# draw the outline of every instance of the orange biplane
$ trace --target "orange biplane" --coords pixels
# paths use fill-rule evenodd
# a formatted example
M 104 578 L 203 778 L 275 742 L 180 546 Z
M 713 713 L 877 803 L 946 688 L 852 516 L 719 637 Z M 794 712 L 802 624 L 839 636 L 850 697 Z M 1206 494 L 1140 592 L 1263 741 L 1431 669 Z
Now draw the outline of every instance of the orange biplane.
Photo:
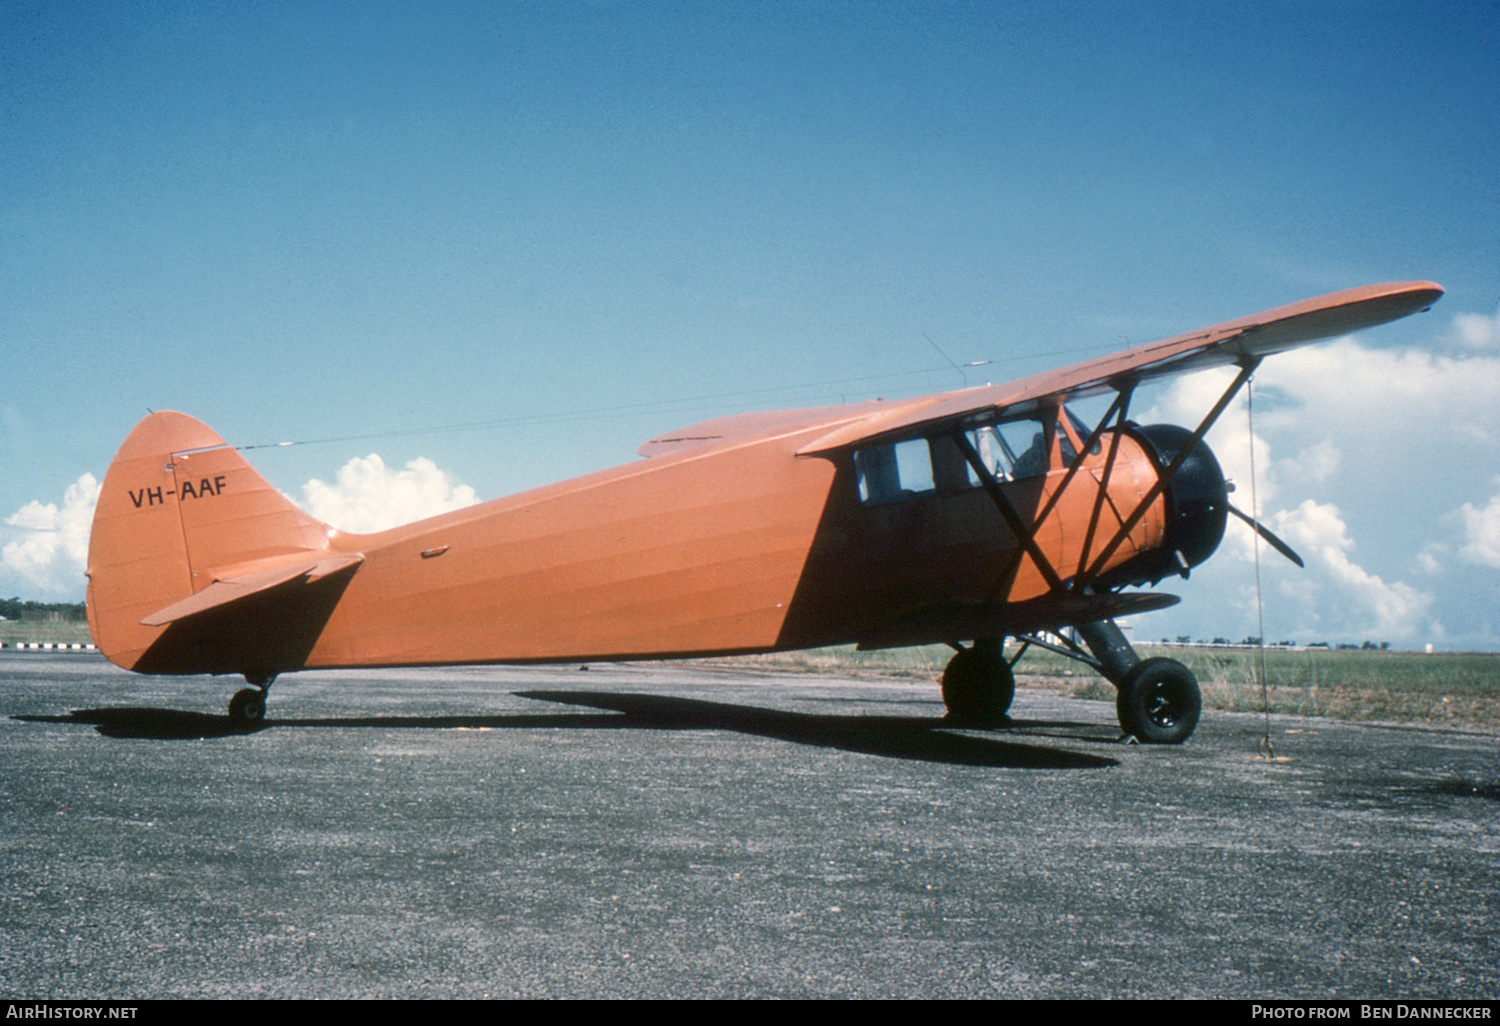
M 1005 639 L 1047 646 L 1093 665 L 1117 687 L 1120 726 L 1143 742 L 1181 743 L 1195 728 L 1202 703 L 1196 680 L 1180 662 L 1138 656 L 1112 619 L 1174 605 L 1175 596 L 1134 590 L 1189 571 L 1214 553 L 1231 512 L 1225 479 L 1203 437 L 1263 357 L 1306 343 L 1378 325 L 1429 307 L 1444 291 L 1432 282 L 1410 282 L 1353 289 L 1100 357 L 1024 380 L 919 398 L 726 417 L 660 436 L 640 447 L 647 459 L 371 535 L 342 533 L 301 512 L 209 427 L 179 412 L 152 413 L 131 432 L 109 469 L 98 501 L 88 556 L 88 614 L 96 644 L 118 666 L 149 674 L 240 674 L 250 684 L 230 701 L 230 717 L 249 725 L 262 719 L 271 681 L 300 669 L 644 659 L 781 651 L 852 643 L 867 648 L 946 643 L 957 649 L 941 681 L 950 720 L 975 726 L 1003 722 L 1015 689 Z M 1128 418 L 1133 390 L 1144 380 L 1219 365 L 1237 365 L 1240 373 L 1195 428 L 1137 425 Z M 1087 425 L 1065 409 L 1065 401 L 1112 392 L 1115 400 L 1097 424 Z

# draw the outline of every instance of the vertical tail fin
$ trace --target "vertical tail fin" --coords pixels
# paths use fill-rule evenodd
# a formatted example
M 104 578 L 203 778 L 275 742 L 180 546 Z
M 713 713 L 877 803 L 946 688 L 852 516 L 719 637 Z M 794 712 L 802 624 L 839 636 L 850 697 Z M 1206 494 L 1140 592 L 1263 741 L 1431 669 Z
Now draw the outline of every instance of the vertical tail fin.
M 286 499 L 214 431 L 188 415 L 167 411 L 150 414 L 128 435 L 105 476 L 94 518 L 88 556 L 88 615 L 95 642 L 111 661 L 127 669 L 164 673 L 231 672 L 270 674 L 293 668 L 275 638 L 264 638 L 265 616 L 246 621 L 243 597 L 281 585 L 327 563 L 333 531 Z M 334 570 L 357 563 L 357 559 L 344 559 Z M 196 617 L 193 630 L 183 624 Z

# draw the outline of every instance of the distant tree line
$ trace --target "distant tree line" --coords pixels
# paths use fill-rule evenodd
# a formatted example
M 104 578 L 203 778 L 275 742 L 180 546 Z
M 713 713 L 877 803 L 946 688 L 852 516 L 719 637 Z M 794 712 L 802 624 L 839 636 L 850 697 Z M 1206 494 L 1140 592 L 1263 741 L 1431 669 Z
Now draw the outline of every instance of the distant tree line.
M 7 620 L 17 620 L 46 618 L 82 621 L 86 619 L 86 609 L 84 603 L 43 603 L 12 597 L 8 599 L 0 599 L 0 616 Z
M 1238 642 L 1233 642 L 1228 638 L 1220 636 L 1208 641 L 1193 638 L 1189 635 L 1178 635 L 1174 642 L 1167 638 L 1162 638 L 1162 644 L 1175 644 L 1189 646 L 1216 647 L 1260 647 L 1262 639 L 1257 636 L 1249 636 Z M 1306 648 L 1375 651 L 1388 651 L 1391 646 L 1389 641 L 1375 642 L 1366 639 L 1362 644 L 1344 643 L 1333 645 L 1325 641 L 1317 641 L 1306 644 Z M 1273 648 L 1295 648 L 1298 644 L 1292 640 L 1281 640 L 1265 646 Z

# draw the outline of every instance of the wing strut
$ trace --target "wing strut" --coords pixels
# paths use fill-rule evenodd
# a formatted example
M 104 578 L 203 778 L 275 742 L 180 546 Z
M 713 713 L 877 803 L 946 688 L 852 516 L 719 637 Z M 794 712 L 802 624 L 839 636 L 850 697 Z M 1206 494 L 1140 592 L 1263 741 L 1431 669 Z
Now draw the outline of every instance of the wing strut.
M 1075 588 L 1088 587 L 1103 571 L 1109 559 L 1139 523 L 1150 507 L 1166 488 L 1182 464 L 1189 458 L 1208 431 L 1258 367 L 1262 357 L 1252 357 L 1243 362 L 1239 373 L 1197 428 L 1159 476 L 1157 482 L 1149 489 L 1085 572 L 1081 573 L 1075 581 Z
M 1101 437 L 1110 417 L 1120 410 L 1122 402 L 1127 407 L 1136 382 L 1131 382 L 1118 392 L 1114 401 L 1085 441 L 1057 488 L 1053 491 L 1036 519 L 1037 529 L 1043 524 L 1066 492 L 1073 479 L 1082 467 L 1087 453 L 1091 452 Z M 1125 414 L 1121 411 L 1120 424 L 1124 422 Z
M 1006 597 L 1024 554 L 1030 556 L 1053 593 L 1088 593 L 1109 560 L 1132 532 L 1225 409 L 1259 366 L 1260 356 L 1243 360 L 1239 373 L 1192 434 L 1189 440 L 1176 454 L 1090 564 L 1091 547 L 1098 530 L 1131 401 L 1137 382 L 1129 379 L 1117 385 L 1117 396 L 1091 433 L 1059 484 L 1029 528 L 1003 491 L 999 483 L 963 430 L 956 430 L 950 435 L 1022 547 L 1010 560 L 984 603 L 987 608 Z M 1084 459 L 1113 420 L 1114 428 L 1075 575 L 1066 582 L 1036 542 L 1038 532 L 1084 463 Z M 1052 431 L 1060 429 L 1054 419 Z
M 1053 591 L 1063 591 L 1062 579 L 1035 541 L 1035 526 L 1027 528 L 1017 511 L 1004 493 L 996 479 L 964 432 L 958 429 L 951 436 L 973 469 L 1008 525 Z M 1002 582 L 1012 579 L 1020 562 L 1016 558 L 1006 569 Z
M 1093 443 L 1103 430 L 1112 412 L 1116 417 L 1115 429 L 1111 437 L 1110 446 L 1080 553 L 1079 563 L 1074 582 L 1074 592 L 1082 593 L 1086 589 L 1085 574 L 1088 557 L 1108 493 L 1109 485 L 1127 420 L 1129 405 L 1137 382 L 1132 381 L 1127 383 L 1120 389 L 1110 410 L 1101 418 L 1083 452 L 1079 453 L 1076 463 L 1080 465 Z
M 1087 453 L 1094 449 L 1113 416 L 1116 420 L 1117 436 L 1112 442 L 1104 480 L 1092 515 L 1088 538 L 1092 538 L 1100 515 L 1109 473 L 1118 448 L 1118 431 L 1127 419 L 1130 400 L 1137 382 L 1130 381 L 1121 386 L 1110 406 L 1084 442 L 1060 483 L 1052 492 L 1028 530 L 963 431 L 957 431 L 951 436 L 983 484 L 1022 546 L 1008 561 L 994 587 L 985 599 L 985 607 L 989 608 L 1007 597 L 1024 554 L 1030 554 L 1054 591 L 1066 591 L 1066 584 L 1035 543 L 1036 537 L 1084 464 Z M 1053 432 L 1059 430 L 1055 408 L 1048 429 Z M 1087 559 L 1088 546 L 1086 542 L 1082 558 Z

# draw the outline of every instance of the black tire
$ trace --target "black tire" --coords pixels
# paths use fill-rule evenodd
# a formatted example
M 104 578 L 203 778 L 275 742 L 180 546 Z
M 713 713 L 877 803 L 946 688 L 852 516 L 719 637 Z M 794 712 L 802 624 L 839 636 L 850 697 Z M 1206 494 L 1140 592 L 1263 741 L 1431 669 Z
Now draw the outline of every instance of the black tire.
M 1195 677 L 1187 667 L 1173 659 L 1151 658 L 1143 660 L 1130 669 L 1119 685 L 1117 711 L 1121 729 L 1146 744 L 1180 744 L 1191 736 L 1200 720 L 1202 701 L 1201 692 Z
M 246 727 L 259 725 L 265 718 L 265 694 L 259 689 L 247 688 L 236 692 L 230 701 L 228 712 L 230 720 L 235 724 Z
M 1003 724 L 1008 721 L 1007 713 L 1014 699 L 1015 685 L 1014 675 L 1004 657 L 1002 642 L 997 639 L 979 639 L 969 648 L 956 653 L 945 668 L 942 680 L 942 693 L 949 721 L 959 725 L 985 727 Z

